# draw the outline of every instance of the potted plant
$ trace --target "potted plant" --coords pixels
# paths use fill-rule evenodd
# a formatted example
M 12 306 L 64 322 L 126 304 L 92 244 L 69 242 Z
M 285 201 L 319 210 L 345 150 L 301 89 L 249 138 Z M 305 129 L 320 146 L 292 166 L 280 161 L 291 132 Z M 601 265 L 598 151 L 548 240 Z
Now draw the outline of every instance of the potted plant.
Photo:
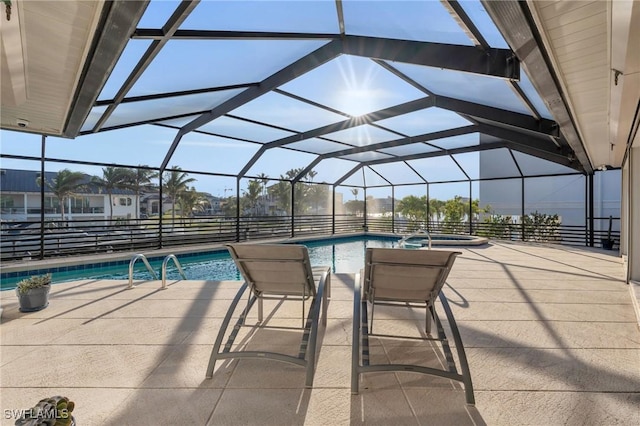
M 51 274 L 46 274 L 44 275 L 34 276 L 24 279 L 17 284 L 16 291 L 19 301 L 21 312 L 31 312 L 38 311 L 45 308 L 48 304 L 48 298 L 51 286 Z
M 14 422 L 16 426 L 34 426 L 43 425 L 66 426 L 75 426 L 75 420 L 71 413 L 75 406 L 74 402 L 63 396 L 55 396 L 41 400 L 33 407 L 24 411 L 22 416 Z
M 607 237 L 601 239 L 602 246 L 603 248 L 608 250 L 612 250 L 615 242 L 611 235 L 612 229 L 612 223 L 613 219 L 611 215 L 609 218 L 609 223 Z

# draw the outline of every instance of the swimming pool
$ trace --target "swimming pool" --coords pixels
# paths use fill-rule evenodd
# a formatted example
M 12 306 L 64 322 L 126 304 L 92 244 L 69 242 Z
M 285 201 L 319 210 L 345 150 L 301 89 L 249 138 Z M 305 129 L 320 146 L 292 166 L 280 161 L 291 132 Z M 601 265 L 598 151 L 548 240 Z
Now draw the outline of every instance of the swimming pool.
M 307 246 L 312 266 L 330 265 L 333 273 L 352 273 L 361 269 L 364 265 L 364 252 L 367 247 L 398 247 L 398 238 L 392 237 L 369 237 L 355 236 L 304 242 L 300 242 Z M 233 261 L 226 250 L 219 250 L 200 254 L 177 255 L 187 278 L 191 280 L 241 280 L 240 275 Z M 89 265 L 81 265 L 65 268 L 59 268 L 52 272 L 52 284 L 77 280 L 94 279 L 128 279 L 128 269 L 129 261 L 120 261 Z M 3 274 L 1 285 L 1 290 L 13 289 L 24 276 L 11 276 L 11 274 Z M 148 280 L 153 279 L 142 262 L 136 262 L 134 272 L 134 280 Z M 170 262 L 167 268 L 167 277 L 168 281 L 182 279 L 174 265 Z M 149 258 L 149 262 L 159 278 L 163 257 Z M 31 271 L 29 275 L 45 273 L 47 271 Z

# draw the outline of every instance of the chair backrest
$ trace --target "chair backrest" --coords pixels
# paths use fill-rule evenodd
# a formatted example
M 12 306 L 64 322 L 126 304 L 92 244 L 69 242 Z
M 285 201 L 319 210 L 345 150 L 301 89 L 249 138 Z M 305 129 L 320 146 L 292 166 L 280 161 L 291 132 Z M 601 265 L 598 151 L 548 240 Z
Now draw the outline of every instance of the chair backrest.
M 228 249 L 240 272 L 255 294 L 297 295 L 307 297 L 316 295 L 316 289 L 313 274 L 310 263 L 307 249 L 304 245 L 282 244 L 227 244 Z
M 424 250 L 373 248 L 366 249 L 363 293 L 370 299 L 393 301 L 422 302 L 435 300 L 446 280 L 457 255 L 463 254 L 459 252 L 438 250 Z

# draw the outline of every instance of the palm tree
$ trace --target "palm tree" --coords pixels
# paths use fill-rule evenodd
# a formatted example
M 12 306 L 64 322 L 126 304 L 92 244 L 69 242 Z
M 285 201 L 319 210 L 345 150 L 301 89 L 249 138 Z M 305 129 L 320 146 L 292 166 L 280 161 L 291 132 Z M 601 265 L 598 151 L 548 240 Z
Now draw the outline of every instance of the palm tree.
M 263 173 L 261 173 L 257 176 L 257 180 L 261 183 L 262 187 L 261 194 L 262 198 L 263 210 L 263 215 L 267 214 L 266 213 L 266 195 L 267 185 L 269 176 Z
M 56 177 L 51 181 L 44 180 L 46 186 L 54 195 L 59 200 L 61 212 L 61 220 L 64 221 L 65 211 L 65 205 L 67 198 L 75 194 L 78 190 L 84 186 L 85 174 L 78 172 L 73 172 L 68 169 L 63 169 L 57 173 Z M 38 186 L 42 186 L 42 177 L 39 177 L 35 180 Z
M 354 196 L 355 201 L 356 200 L 358 199 L 359 189 L 357 188 L 353 188 L 352 190 L 351 188 L 351 192 Z
M 248 183 L 247 191 L 245 191 L 245 197 L 247 201 L 249 207 L 252 211 L 255 216 L 256 211 L 256 207 L 259 199 L 262 188 L 262 186 L 259 180 L 250 180 Z
M 197 180 L 193 178 L 188 178 L 188 173 L 181 171 L 180 167 L 176 166 L 164 174 L 163 179 L 163 191 L 171 201 L 172 205 L 172 222 L 175 222 L 175 205 L 181 193 L 187 190 L 189 184 Z
M 136 197 L 136 219 L 139 219 L 139 200 L 142 192 L 152 188 L 151 180 L 158 176 L 157 172 L 148 168 L 148 166 L 140 166 L 133 170 L 129 170 L 126 182 L 126 188 L 132 190 Z
M 203 194 L 197 191 L 195 187 L 191 187 L 182 192 L 178 196 L 178 201 L 180 205 L 181 212 L 188 217 L 190 217 L 195 209 L 202 206 L 201 202 L 206 200 Z
M 109 218 L 110 222 L 113 218 L 113 193 L 115 189 L 121 189 L 126 187 L 126 185 L 128 174 L 128 169 L 120 167 L 112 167 L 110 166 L 102 169 L 103 173 L 103 177 L 93 176 L 91 179 L 90 183 L 104 190 L 109 195 L 109 205 L 110 209 Z

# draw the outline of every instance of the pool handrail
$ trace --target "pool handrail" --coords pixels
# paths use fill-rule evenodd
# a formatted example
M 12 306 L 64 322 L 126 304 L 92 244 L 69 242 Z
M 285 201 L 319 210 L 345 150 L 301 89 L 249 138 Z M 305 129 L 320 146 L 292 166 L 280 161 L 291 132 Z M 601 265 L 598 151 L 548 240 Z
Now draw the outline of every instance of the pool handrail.
M 173 260 L 173 262 L 181 276 L 185 280 L 187 279 L 184 271 L 180 263 L 175 255 L 171 254 L 166 256 L 163 262 L 161 271 L 162 283 L 161 289 L 166 289 L 166 271 L 169 260 Z
M 134 254 L 129 264 L 129 281 L 127 289 L 133 288 L 133 269 L 135 264 L 137 260 L 142 260 L 145 265 L 147 269 L 155 280 L 158 280 L 157 275 L 149 263 L 145 255 L 143 254 Z
M 432 247 L 432 241 L 430 233 L 427 230 L 423 229 L 419 229 L 419 230 L 404 237 L 398 242 L 399 246 L 400 247 L 404 247 L 407 241 L 408 240 L 421 234 L 425 234 L 427 236 L 428 242 L 428 249 L 430 250 Z

